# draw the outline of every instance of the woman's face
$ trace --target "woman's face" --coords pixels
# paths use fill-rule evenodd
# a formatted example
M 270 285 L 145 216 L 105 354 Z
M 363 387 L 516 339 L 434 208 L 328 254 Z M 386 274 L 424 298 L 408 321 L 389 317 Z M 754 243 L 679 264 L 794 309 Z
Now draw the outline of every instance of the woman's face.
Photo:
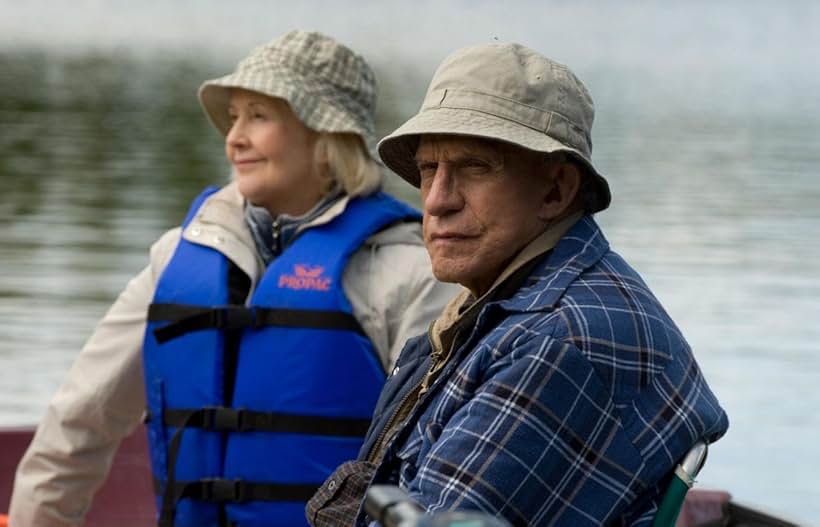
M 253 204 L 264 207 L 274 216 L 284 213 L 291 215 L 301 215 L 311 209 L 323 195 L 323 181 L 317 171 L 314 161 L 314 150 L 318 133 L 305 126 L 293 112 L 285 101 L 246 90 L 234 89 L 230 97 L 229 114 L 233 124 L 225 139 L 226 156 L 234 168 L 234 172 L 241 194 Z

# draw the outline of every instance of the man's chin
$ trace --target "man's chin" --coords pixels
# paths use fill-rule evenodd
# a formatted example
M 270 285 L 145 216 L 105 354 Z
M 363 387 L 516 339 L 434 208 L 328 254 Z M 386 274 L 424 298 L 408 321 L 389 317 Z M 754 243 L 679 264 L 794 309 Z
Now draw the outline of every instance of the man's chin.
M 436 279 L 442 282 L 463 284 L 464 279 L 467 278 L 463 265 L 460 265 L 452 259 L 440 259 L 439 261 L 433 260 L 432 272 Z
M 443 269 L 438 268 L 434 265 L 432 271 L 436 279 L 441 282 L 453 283 L 457 283 L 457 278 L 456 273 L 452 273 L 452 269 L 443 268 Z

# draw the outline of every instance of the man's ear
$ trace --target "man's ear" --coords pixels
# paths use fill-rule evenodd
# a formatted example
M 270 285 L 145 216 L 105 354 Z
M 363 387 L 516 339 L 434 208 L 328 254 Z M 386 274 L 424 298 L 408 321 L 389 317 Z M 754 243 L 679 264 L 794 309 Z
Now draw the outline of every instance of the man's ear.
M 563 217 L 568 212 L 574 209 L 575 199 L 580 187 L 582 174 L 576 164 L 569 161 L 563 161 L 552 164 L 549 171 L 550 186 L 545 196 L 538 218 L 549 223 Z

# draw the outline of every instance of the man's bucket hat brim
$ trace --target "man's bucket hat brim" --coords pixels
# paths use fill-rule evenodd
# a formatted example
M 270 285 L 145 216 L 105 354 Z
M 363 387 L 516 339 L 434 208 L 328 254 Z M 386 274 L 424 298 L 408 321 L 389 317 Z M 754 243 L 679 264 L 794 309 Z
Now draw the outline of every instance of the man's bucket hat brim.
M 468 136 L 501 141 L 540 153 L 567 152 L 585 168 L 585 184 L 592 183 L 594 196 L 584 191 L 586 208 L 594 212 L 605 209 L 612 200 L 608 184 L 591 163 L 591 130 L 594 117 L 594 104 L 585 86 L 568 68 L 521 44 L 497 42 L 458 49 L 449 55 L 438 67 L 431 80 L 419 112 L 378 144 L 379 154 L 385 164 L 414 186 L 419 187 L 419 177 L 414 158 L 420 135 L 430 134 Z
M 516 122 L 471 109 L 431 108 L 420 112 L 378 143 L 378 152 L 385 165 L 417 189 L 420 185 L 419 176 L 415 155 L 422 135 L 453 135 L 500 141 L 541 153 L 566 152 L 586 167 L 596 189 L 597 199 L 593 212 L 597 212 L 608 207 L 611 201 L 611 195 L 608 183 L 596 170 L 583 153 L 562 143 L 539 131 Z

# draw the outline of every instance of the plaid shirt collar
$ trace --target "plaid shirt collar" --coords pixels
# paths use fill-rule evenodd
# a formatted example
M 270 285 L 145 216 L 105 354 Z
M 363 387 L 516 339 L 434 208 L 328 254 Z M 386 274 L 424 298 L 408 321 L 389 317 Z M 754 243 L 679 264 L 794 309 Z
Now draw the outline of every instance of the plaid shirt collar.
M 507 298 L 508 294 L 499 294 L 501 289 L 506 288 L 511 278 L 526 266 L 531 267 L 530 263 L 535 259 L 540 257 L 555 247 L 565 233 L 582 217 L 582 213 L 578 212 L 567 217 L 556 224 L 551 226 L 522 249 L 498 277 L 487 292 L 478 299 L 474 298 L 470 291 L 465 288 L 462 292 L 451 300 L 431 326 L 430 337 L 434 355 L 440 355 L 448 351 L 459 328 L 472 327 L 478 314 L 486 304 L 494 300 Z
M 609 249 L 609 244 L 600 228 L 591 215 L 584 215 L 570 227 L 557 243 L 546 260 L 536 267 L 525 283 L 515 295 L 500 302 L 499 306 L 509 312 L 525 312 L 548 311 L 555 307 L 568 286 L 584 271 L 598 262 Z

